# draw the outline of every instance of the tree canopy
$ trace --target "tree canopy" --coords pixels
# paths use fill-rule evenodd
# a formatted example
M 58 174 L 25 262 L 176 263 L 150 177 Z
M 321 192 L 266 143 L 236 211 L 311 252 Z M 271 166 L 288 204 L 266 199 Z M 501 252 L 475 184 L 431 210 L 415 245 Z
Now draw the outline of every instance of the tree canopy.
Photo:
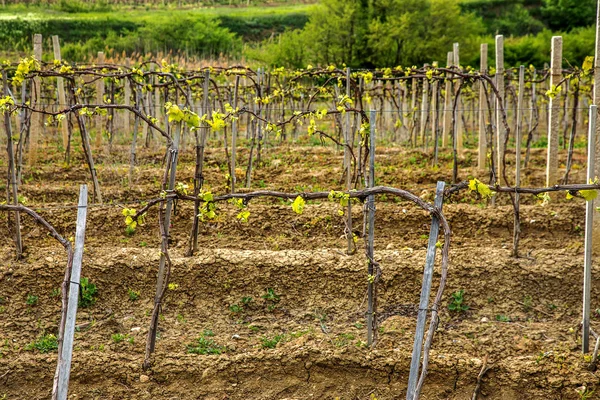
M 461 64 L 475 65 L 479 60 L 479 43 L 494 43 L 493 35 L 502 34 L 506 37 L 506 60 L 508 64 L 519 63 L 541 65 L 549 60 L 550 44 L 549 38 L 554 34 L 563 35 L 566 59 L 573 64 L 578 64 L 593 51 L 594 41 L 593 26 L 596 14 L 596 0 L 322 0 L 319 5 L 311 14 L 303 30 L 289 31 L 274 39 L 248 50 L 247 56 L 264 64 L 275 66 L 303 67 L 309 64 L 327 65 L 332 64 L 354 67 L 383 67 L 420 65 L 436 60 L 445 65 L 446 53 L 452 50 L 453 42 L 460 42 Z

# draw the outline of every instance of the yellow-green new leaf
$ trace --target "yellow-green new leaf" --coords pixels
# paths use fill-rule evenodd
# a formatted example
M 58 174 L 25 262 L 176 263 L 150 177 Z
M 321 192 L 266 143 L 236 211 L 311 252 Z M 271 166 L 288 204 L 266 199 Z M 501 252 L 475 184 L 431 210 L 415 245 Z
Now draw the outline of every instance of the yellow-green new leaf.
M 482 198 L 490 198 L 495 192 L 490 189 L 489 187 L 477 179 L 472 179 L 469 183 L 469 189 L 472 191 L 476 191 L 479 193 Z
M 579 192 L 583 198 L 587 201 L 590 201 L 595 199 L 598 195 L 598 191 L 596 190 L 581 190 Z
M 293 203 L 292 204 L 292 210 L 298 214 L 302 214 L 305 205 L 305 201 L 301 196 L 297 196 Z

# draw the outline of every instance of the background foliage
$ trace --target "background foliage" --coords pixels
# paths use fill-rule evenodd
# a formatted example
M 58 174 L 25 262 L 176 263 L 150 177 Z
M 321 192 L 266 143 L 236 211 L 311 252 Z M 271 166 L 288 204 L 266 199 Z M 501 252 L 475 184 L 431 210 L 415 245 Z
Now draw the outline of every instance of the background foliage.
M 234 58 L 242 56 L 255 65 L 299 67 L 334 64 L 368 68 L 419 65 L 436 60 L 445 65 L 447 53 L 455 41 L 460 43 L 462 65 L 476 66 L 479 61 L 479 43 L 490 43 L 490 63 L 493 63 L 494 35 L 505 35 L 505 56 L 507 65 L 531 64 L 541 67 L 550 60 L 550 40 L 553 35 L 562 35 L 564 40 L 564 57 L 567 63 L 580 66 L 585 57 L 593 53 L 595 34 L 593 26 L 596 14 L 596 0 L 322 0 L 316 5 L 279 1 L 277 6 L 225 7 L 195 9 L 168 2 L 161 6 L 127 6 L 76 0 L 62 0 L 46 5 L 19 4 L 6 6 L 0 18 L 0 45 L 5 49 L 26 53 L 31 51 L 31 35 L 40 32 L 46 37 L 56 34 L 61 37 L 65 59 L 78 60 L 102 50 L 113 49 L 119 53 L 178 52 L 204 57 L 223 55 Z

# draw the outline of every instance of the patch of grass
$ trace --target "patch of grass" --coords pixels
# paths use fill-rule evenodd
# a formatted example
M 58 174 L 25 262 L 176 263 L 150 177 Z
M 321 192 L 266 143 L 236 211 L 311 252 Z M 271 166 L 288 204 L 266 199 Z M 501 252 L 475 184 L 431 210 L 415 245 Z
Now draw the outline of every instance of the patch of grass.
M 135 291 L 131 289 L 128 289 L 128 293 L 129 299 L 130 301 L 134 301 L 138 300 L 140 296 L 140 292 L 139 291 Z
M 509 316 L 503 315 L 496 315 L 496 320 L 500 322 L 509 322 L 511 321 Z
M 227 350 L 225 347 L 217 344 L 213 339 L 209 338 L 215 335 L 211 330 L 206 330 L 196 339 L 195 343 L 189 344 L 186 347 L 187 353 L 205 355 L 209 355 L 220 354 Z
M 58 348 L 58 342 L 56 336 L 51 334 L 47 334 L 49 335 L 44 335 L 39 338 L 35 341 L 29 344 L 24 348 L 27 350 L 37 350 L 41 353 L 47 353 L 56 351 Z
M 95 304 L 96 300 L 97 289 L 96 285 L 90 282 L 88 278 L 81 278 L 80 285 L 80 295 L 78 305 L 82 308 L 86 308 L 91 306 Z
M 250 305 L 251 302 L 252 304 L 253 298 L 251 297 L 242 297 L 242 299 L 241 300 L 243 305 L 246 306 Z
M 355 339 L 355 335 L 354 335 L 350 333 L 344 333 L 337 335 L 333 342 L 337 347 L 344 347 L 348 345 Z
M 451 311 L 458 312 L 462 312 L 467 311 L 469 307 L 468 306 L 464 304 L 464 290 L 460 290 L 455 292 L 451 294 L 451 299 L 448 308 Z
M 123 341 L 126 337 L 126 336 L 120 333 L 116 333 L 111 335 L 111 339 L 112 339 L 114 343 L 119 343 Z
M 31 294 L 28 294 L 27 296 L 26 303 L 27 305 L 32 306 L 36 305 L 38 303 L 39 297 Z
M 266 294 L 262 296 L 261 297 L 267 301 L 269 301 L 275 303 L 279 302 L 280 300 L 280 296 L 276 294 L 272 288 L 267 288 L 266 290 Z
M 282 341 L 286 335 L 280 334 L 271 338 L 265 337 L 261 338 L 261 344 L 263 348 L 267 348 L 272 349 L 276 347 L 278 343 Z
M 237 314 L 243 312 L 243 307 L 238 304 L 233 304 L 229 306 L 229 309 L 232 313 Z

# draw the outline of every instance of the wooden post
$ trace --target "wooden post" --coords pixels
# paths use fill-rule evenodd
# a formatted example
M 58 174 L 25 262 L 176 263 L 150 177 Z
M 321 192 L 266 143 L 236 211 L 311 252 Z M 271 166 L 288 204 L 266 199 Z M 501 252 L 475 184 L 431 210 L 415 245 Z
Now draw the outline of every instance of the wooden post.
M 31 116 L 31 128 L 30 130 L 28 164 L 32 165 L 37 161 L 38 141 L 40 140 L 40 136 L 42 125 L 42 114 L 34 111 Z M 41 108 L 41 80 L 38 76 L 33 79 L 33 86 L 31 96 L 31 107 L 35 109 Z M 35 34 L 33 41 L 35 59 L 41 64 L 42 56 L 42 34 Z
M 195 135 L 195 149 L 196 161 L 194 177 L 194 196 L 197 198 L 204 184 L 203 166 L 206 140 L 209 128 L 207 123 L 203 123 Z M 199 199 L 194 202 L 194 219 L 190 236 L 189 246 L 186 255 L 191 257 L 198 248 L 198 236 L 199 222 L 198 215 L 200 212 L 200 201 Z M 207 114 L 207 118 L 212 118 L 209 109 L 209 97 L 208 93 L 210 88 L 210 71 L 206 69 L 203 85 L 203 95 L 202 108 L 199 115 Z
M 432 283 L 437 242 L 439 231 L 439 222 L 438 218 L 434 216 L 431 225 L 425 265 L 423 274 L 422 287 L 417 318 L 417 323 L 410 367 L 409 377 L 406 400 L 413 400 L 414 395 L 418 381 L 422 348 L 425 330 L 429 300 Z M 445 183 L 442 181 L 437 181 L 436 196 L 434 202 L 434 206 L 441 211 L 443 202 Z
M 521 182 L 520 176 L 521 170 L 521 151 L 522 131 L 523 97 L 525 88 L 524 81 L 525 67 L 521 64 L 519 71 L 518 97 L 517 104 L 515 138 L 515 187 L 519 187 Z M 513 236 L 513 256 L 518 258 L 518 249 L 520 230 L 520 222 L 519 209 L 520 193 L 516 192 L 515 197 L 514 229 Z
M 593 235 L 594 205 L 594 200 L 586 201 L 585 243 L 584 248 L 584 273 L 583 296 L 583 312 L 582 335 L 582 349 L 583 353 L 589 353 L 589 347 L 590 323 L 591 306 L 592 260 Z M 587 183 L 594 180 L 596 175 L 595 163 L 596 159 L 597 111 L 597 105 L 591 105 L 589 112 L 588 154 L 587 177 Z
M 159 77 L 155 75 L 153 76 L 154 92 L 154 104 L 153 102 L 154 109 L 150 111 L 153 116 L 157 119 L 160 127 L 161 120 L 164 120 L 166 125 L 168 125 L 168 120 L 162 116 L 164 116 L 163 110 L 164 109 L 160 101 L 161 98 L 160 93 L 160 88 L 156 86 L 159 82 Z
M 351 142 L 350 137 L 350 117 L 348 113 L 346 113 L 346 122 L 344 128 L 344 163 L 346 170 L 346 182 L 347 190 L 350 191 L 352 187 L 352 173 L 350 151 Z M 347 253 L 352 254 L 354 250 L 354 241 L 352 227 L 352 202 L 348 201 L 346 214 L 347 246 Z M 346 96 L 350 98 L 350 93 L 351 85 L 350 81 L 351 77 L 351 72 L 350 68 L 346 68 Z
M 487 151 L 486 113 L 487 111 L 486 88 L 484 83 L 481 80 L 479 83 L 480 87 L 479 94 L 479 129 L 478 152 L 478 167 L 480 171 L 484 170 L 486 165 Z M 487 42 L 481 45 L 480 54 L 480 72 L 483 74 L 487 73 L 488 65 L 488 47 Z
M 443 123 L 442 146 L 443 148 L 447 148 L 449 144 L 449 134 L 452 128 L 452 97 L 451 95 L 453 86 L 451 80 L 446 80 L 445 85 L 444 108 L 443 114 L 444 116 Z M 447 52 L 447 67 L 451 67 L 453 63 L 454 52 Z M 453 76 L 451 74 L 447 74 L 447 78 L 451 78 Z
M 158 323 L 158 314 L 156 307 L 160 305 L 164 288 L 166 275 L 165 266 L 166 268 L 166 256 L 162 248 L 164 246 L 168 246 L 168 242 L 170 223 L 173 204 L 173 198 L 168 198 L 166 202 L 164 218 L 164 227 L 165 235 L 162 239 L 161 250 L 159 265 L 155 298 L 154 302 L 155 306 L 148 334 L 145 367 L 149 361 L 150 354 L 154 352 L 155 346 Z M 172 192 L 175 186 L 176 170 L 178 160 L 178 156 L 181 127 L 181 122 L 176 129 L 173 143 L 170 149 L 171 154 L 170 159 L 170 171 L 168 186 L 168 191 Z
M 12 133 L 11 116 L 9 111 L 4 111 L 4 117 L 5 129 L 7 137 L 8 172 L 9 170 L 8 178 L 7 203 L 10 204 L 18 205 L 18 187 L 16 171 L 16 162 L 14 152 L 12 137 Z M 22 255 L 22 240 L 20 228 L 20 213 L 15 211 L 14 225 L 15 223 L 15 242 L 17 259 L 20 259 Z M 6 70 L 2 71 L 3 87 L 4 97 L 9 96 L 8 81 Z
M 423 145 L 423 150 L 426 151 L 427 145 L 426 135 L 427 119 L 429 111 L 428 109 L 429 85 L 429 81 L 427 78 L 423 78 L 423 84 L 422 97 L 420 115 L 420 134 Z M 429 64 L 424 64 L 424 68 L 427 69 L 429 66 Z
M 413 133 L 416 137 L 417 120 L 416 116 L 417 106 L 418 79 L 419 78 L 412 77 L 411 80 L 411 121 L 410 138 L 410 142 L 413 147 L 417 147 L 417 141 L 415 137 L 413 143 Z
M 504 39 L 502 35 L 497 35 L 495 45 L 496 43 L 496 84 L 498 92 L 498 96 L 496 99 L 496 148 L 496 161 L 495 163 L 498 182 L 499 182 L 503 172 L 504 145 L 506 134 L 506 130 L 502 120 L 502 115 L 501 110 L 505 102 L 504 71 Z
M 67 400 L 72 356 L 77 308 L 78 304 L 79 290 L 85 235 L 87 211 L 87 185 L 81 185 L 79 199 L 75 240 L 75 244 L 70 282 L 64 334 L 62 346 L 62 351 L 58 361 L 58 383 L 56 391 L 53 395 L 53 399 L 58 400 Z
M 594 72 L 593 99 L 593 104 L 598 105 L 600 104 L 600 0 L 598 0 L 596 24 L 596 34 L 595 51 Z M 593 254 L 600 254 L 600 210 L 597 210 L 595 215 L 593 232 L 595 247 L 594 245 Z M 600 177 L 600 125 L 596 124 L 595 145 L 595 152 L 596 156 L 595 165 L 595 176 Z
M 154 115 L 154 112 L 152 110 L 152 90 L 147 90 L 144 97 L 143 104 L 144 113 L 147 115 Z M 142 123 L 142 134 L 144 138 L 144 144 L 146 148 L 149 148 L 151 139 L 153 134 L 153 130 L 149 128 L 148 123 Z M 150 63 L 149 69 L 151 72 L 154 71 L 155 65 Z
M 557 93 L 555 97 L 549 99 L 548 110 L 549 117 L 548 124 L 548 144 L 547 157 L 546 180 L 546 186 L 551 186 L 558 183 L 558 152 L 560 129 L 560 102 L 561 96 Z M 551 76 L 550 81 L 550 89 L 552 90 L 554 86 L 558 84 L 562 78 L 562 37 L 558 36 L 553 36 L 552 41 Z
M 92 178 L 94 189 L 94 194 L 95 198 L 98 203 L 102 203 L 103 202 L 96 170 L 94 163 L 89 139 L 89 135 L 85 125 L 85 121 L 83 116 L 76 112 L 76 117 L 80 131 L 80 135 L 82 140 L 82 146 L 88 167 Z M 72 92 L 72 96 L 74 103 L 78 103 L 77 95 L 75 86 L 73 84 L 71 88 Z
M 528 136 L 526 154 L 524 162 L 524 167 L 527 168 L 529 164 L 531 142 L 529 139 L 529 134 L 533 139 L 537 134 L 537 125 L 536 118 L 539 122 L 539 116 L 537 106 L 537 101 L 536 82 L 537 75 L 535 69 L 532 74 L 531 94 L 530 103 L 531 110 L 530 111 L 530 123 L 528 128 L 529 132 Z
M 375 278 L 374 271 L 374 230 L 375 206 L 375 195 L 370 195 L 367 200 L 368 214 L 368 244 L 367 248 L 368 266 L 368 300 L 367 323 L 367 345 L 370 347 L 373 343 L 375 331 L 375 324 L 376 320 L 375 316 L 374 291 Z M 375 146 L 376 116 L 376 110 L 370 110 L 370 131 L 369 135 L 370 141 L 370 157 L 368 187 L 374 187 L 375 179 Z
M 128 184 L 130 188 L 133 186 L 133 173 L 137 158 L 136 153 L 137 140 L 139 124 L 139 117 L 136 113 L 134 121 L 134 126 L 131 144 L 130 151 L 130 165 L 128 177 Z M 135 109 L 139 112 L 141 111 L 140 102 L 142 101 L 142 97 L 141 90 L 136 89 L 134 92 L 135 100 Z M 125 110 L 127 114 L 130 111 Z
M 231 179 L 231 193 L 235 193 L 236 177 L 235 171 L 236 165 L 236 143 L 238 131 L 237 126 L 237 118 L 234 118 L 232 122 L 232 127 L 231 150 L 231 163 L 230 161 L 231 169 L 230 173 Z M 238 100 L 238 96 L 240 77 L 239 75 L 236 75 L 232 107 L 235 111 L 237 108 Z M 282 108 L 284 107 L 282 103 Z
M 463 131 L 462 114 L 463 114 L 461 101 L 460 97 L 457 102 L 456 124 L 454 132 L 456 136 L 457 151 L 459 155 L 463 155 Z M 459 71 L 460 68 L 459 43 L 453 43 L 453 60 L 454 64 Z M 455 82 L 455 87 L 454 92 L 457 93 L 461 83 L 460 79 Z
M 124 78 L 124 106 L 131 106 L 131 94 L 132 94 L 130 82 L 128 78 Z M 127 138 L 129 134 L 130 124 L 130 110 L 123 110 L 122 118 L 123 124 L 123 133 Z M 129 68 L 131 64 L 130 58 L 125 58 L 125 67 Z
M 97 149 L 102 145 L 103 125 L 104 118 L 100 115 L 96 115 L 95 118 L 96 137 L 95 143 Z M 104 100 L 105 84 L 104 79 L 98 79 L 96 82 L 96 104 L 99 105 L 104 104 Z M 98 52 L 97 59 L 97 64 L 101 65 L 105 63 L 105 56 L 103 52 Z
M 64 79 L 61 77 L 57 77 L 58 104 L 58 110 L 61 110 L 67 108 L 66 101 L 66 97 L 64 85 Z M 54 59 L 62 62 L 60 45 L 59 38 L 57 35 L 52 36 Z M 61 122 L 63 148 L 66 150 L 68 146 L 69 135 L 68 132 L 68 122 L 65 118 L 65 120 Z
M 405 139 L 405 136 L 410 134 L 410 130 L 408 128 L 408 119 L 404 114 L 408 115 L 407 90 L 407 84 L 404 80 L 399 82 L 398 96 L 400 97 L 399 104 L 400 107 L 399 112 L 399 116 L 401 124 L 401 128 L 400 139 L 401 141 Z M 404 136 L 402 133 L 404 130 Z
M 439 96 L 438 94 L 439 82 L 434 80 L 431 84 L 431 89 L 432 93 L 431 98 L 431 114 L 432 130 L 433 152 L 434 155 L 433 164 L 435 167 L 438 163 L 438 155 L 439 145 L 438 141 L 439 137 L 439 109 L 438 100 Z M 434 61 L 432 65 L 437 66 L 437 61 Z

